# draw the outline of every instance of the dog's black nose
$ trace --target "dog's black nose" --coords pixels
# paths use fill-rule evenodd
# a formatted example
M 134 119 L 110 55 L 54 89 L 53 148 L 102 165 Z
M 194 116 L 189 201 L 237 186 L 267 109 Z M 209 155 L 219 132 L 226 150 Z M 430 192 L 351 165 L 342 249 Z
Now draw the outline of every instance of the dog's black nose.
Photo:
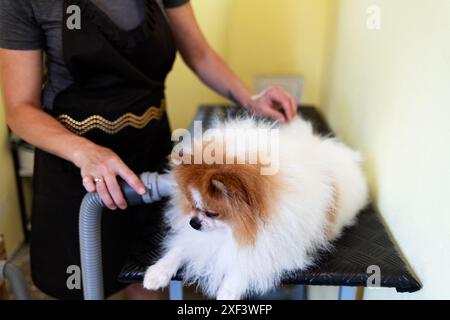
M 193 217 L 190 221 L 190 223 L 191 227 L 197 230 L 200 230 L 201 226 L 201 222 L 199 218 L 197 217 Z

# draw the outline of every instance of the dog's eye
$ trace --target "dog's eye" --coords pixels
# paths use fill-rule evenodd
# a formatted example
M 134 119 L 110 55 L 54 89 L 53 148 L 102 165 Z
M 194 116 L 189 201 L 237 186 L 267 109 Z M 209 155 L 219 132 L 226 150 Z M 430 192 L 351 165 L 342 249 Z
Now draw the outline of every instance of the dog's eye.
M 218 216 L 220 214 L 212 212 L 208 211 L 207 212 L 206 210 L 205 215 L 210 218 L 214 218 Z

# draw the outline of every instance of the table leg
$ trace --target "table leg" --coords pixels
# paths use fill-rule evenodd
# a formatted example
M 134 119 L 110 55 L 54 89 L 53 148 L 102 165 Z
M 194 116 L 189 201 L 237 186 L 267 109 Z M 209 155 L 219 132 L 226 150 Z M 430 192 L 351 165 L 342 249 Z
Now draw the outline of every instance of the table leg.
M 183 300 L 183 285 L 181 281 L 177 281 L 173 280 L 170 282 L 169 289 L 169 300 Z
M 356 287 L 341 286 L 340 288 L 339 286 L 339 300 L 355 300 L 356 298 Z

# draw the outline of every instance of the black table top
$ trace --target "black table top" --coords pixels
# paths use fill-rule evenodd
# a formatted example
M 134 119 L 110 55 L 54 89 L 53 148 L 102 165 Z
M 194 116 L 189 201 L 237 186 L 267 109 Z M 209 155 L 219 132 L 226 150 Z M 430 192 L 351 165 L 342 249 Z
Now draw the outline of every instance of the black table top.
M 378 266 L 380 271 L 380 287 L 393 287 L 399 292 L 414 292 L 420 289 L 421 285 L 411 272 L 395 247 L 373 206 L 369 205 L 359 215 L 357 224 L 345 230 L 343 234 L 334 244 L 334 249 L 330 252 L 319 253 L 318 264 L 310 269 L 287 275 L 284 282 L 288 284 L 322 285 L 333 286 L 367 286 L 367 280 L 373 271 L 367 269 L 371 266 Z M 143 249 L 132 255 L 120 273 L 118 280 L 129 283 L 142 281 L 146 268 L 156 262 L 160 255 L 159 249 L 149 252 Z M 204 106 L 199 109 L 195 120 L 203 120 L 203 127 L 207 128 L 213 118 L 233 117 L 243 112 L 233 107 L 225 106 Z M 312 122 L 316 132 L 325 135 L 333 135 L 327 124 L 316 108 L 309 106 L 303 106 L 299 108 L 299 113 L 306 119 Z M 149 248 L 153 247 L 161 242 L 164 236 L 164 230 L 159 233 L 150 235 L 145 240 Z M 145 248 L 145 243 L 142 244 L 141 248 Z

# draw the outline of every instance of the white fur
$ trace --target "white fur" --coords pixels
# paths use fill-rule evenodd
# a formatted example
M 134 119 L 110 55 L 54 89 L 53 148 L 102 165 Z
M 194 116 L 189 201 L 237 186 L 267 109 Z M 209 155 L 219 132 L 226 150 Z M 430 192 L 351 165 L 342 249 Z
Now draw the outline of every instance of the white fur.
M 197 189 L 193 188 L 191 188 L 191 193 L 193 201 L 194 201 L 194 205 L 199 209 L 203 209 L 203 201 L 202 197 L 200 193 Z
M 360 166 L 360 155 L 334 139 L 314 135 L 310 124 L 298 118 L 289 124 L 281 127 L 280 131 L 279 166 L 278 176 L 284 189 L 273 213 L 271 223 L 259 224 L 256 245 L 247 247 L 240 246 L 235 240 L 229 227 L 225 224 L 205 232 L 194 230 L 189 224 L 190 217 L 180 213 L 180 200 L 183 195 L 176 189 L 166 216 L 166 222 L 171 227 L 171 231 L 164 241 L 165 254 L 161 260 L 147 270 L 144 282 L 145 288 L 156 289 L 166 286 L 170 277 L 175 274 L 179 267 L 184 267 L 184 280 L 188 283 L 196 283 L 208 296 L 220 299 L 239 299 L 248 294 L 262 294 L 279 284 L 286 272 L 305 269 L 314 262 L 314 253 L 321 248 L 328 248 L 331 241 L 339 236 L 343 228 L 352 224 L 358 212 L 366 205 L 368 196 L 366 181 Z M 266 128 L 272 126 L 267 123 L 259 123 L 252 119 L 239 119 L 215 126 L 222 129 L 235 128 L 245 129 Z M 329 225 L 327 213 L 334 198 L 334 191 L 338 194 L 337 212 L 334 225 Z

